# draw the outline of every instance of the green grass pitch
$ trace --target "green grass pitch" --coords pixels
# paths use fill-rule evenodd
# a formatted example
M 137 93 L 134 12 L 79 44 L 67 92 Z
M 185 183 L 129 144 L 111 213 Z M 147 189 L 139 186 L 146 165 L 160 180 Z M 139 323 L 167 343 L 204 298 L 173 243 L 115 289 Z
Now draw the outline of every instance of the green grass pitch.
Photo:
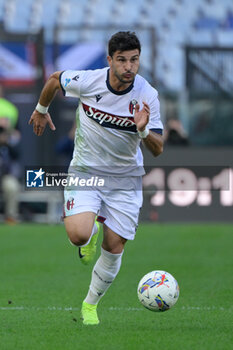
M 69 350 L 74 349 L 93 350 L 139 350 L 150 349 L 183 350 L 233 350 L 232 328 L 233 324 L 232 292 L 233 278 L 232 267 L 233 225 L 194 225 L 140 224 L 135 241 L 127 243 L 120 272 L 113 284 L 99 305 L 100 326 L 83 326 L 79 318 L 80 306 L 88 288 L 92 266 L 84 267 L 77 258 L 77 249 L 69 244 L 63 226 L 35 225 L 20 225 L 12 227 L 0 225 L 0 350 Z M 143 275 L 154 269 L 163 269 L 173 274 L 180 284 L 180 297 L 176 305 L 170 310 L 163 313 L 155 313 L 147 310 L 138 303 L 136 290 L 138 282 Z

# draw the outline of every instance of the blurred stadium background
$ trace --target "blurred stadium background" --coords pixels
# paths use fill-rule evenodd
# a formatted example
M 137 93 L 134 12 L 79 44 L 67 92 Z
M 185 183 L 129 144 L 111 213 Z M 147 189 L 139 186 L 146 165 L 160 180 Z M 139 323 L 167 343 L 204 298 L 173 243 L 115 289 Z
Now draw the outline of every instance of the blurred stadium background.
M 4 225 L 4 212 L 3 189 L 0 189 L 0 233 L 0 335 L 2 350 L 69 350 L 73 349 L 142 350 L 149 348 L 216 350 L 228 350 L 232 348 L 232 270 L 233 166 L 233 0 L 4 0 L 0 0 L 0 84 L 4 97 L 15 105 L 19 110 L 18 127 L 22 137 L 18 145 L 20 172 L 20 189 L 18 197 L 20 205 L 20 226 Z M 27 122 L 37 102 L 40 91 L 47 77 L 55 70 L 74 69 L 91 69 L 105 66 L 107 42 L 112 34 L 120 30 L 135 30 L 141 41 L 142 49 L 140 73 L 159 91 L 162 118 L 165 126 L 165 150 L 160 157 L 154 158 L 144 149 L 147 174 L 144 178 L 144 203 L 136 239 L 127 245 L 119 277 L 101 302 L 100 309 L 101 325 L 90 330 L 82 325 L 79 319 L 80 306 L 87 289 L 92 266 L 84 268 L 77 258 L 77 249 L 69 244 L 60 220 L 62 212 L 62 191 L 30 191 L 25 189 L 25 169 L 42 169 L 48 166 L 67 166 L 71 155 L 60 151 L 64 136 L 72 133 L 77 100 L 57 95 L 50 109 L 57 131 L 47 130 L 42 137 L 36 137 Z M 181 291 L 177 305 L 170 312 L 157 314 L 147 311 L 138 302 L 136 292 L 138 282 L 144 274 L 155 269 L 167 270 L 177 278 Z M 0 174 L 3 167 L 0 159 Z
M 69 164 L 69 157 L 58 152 L 56 145 L 69 132 L 73 125 L 77 101 L 58 95 L 51 106 L 50 111 L 57 128 L 55 134 L 48 129 L 42 138 L 34 136 L 28 120 L 37 102 L 39 93 L 47 77 L 55 70 L 100 68 L 106 65 L 106 49 L 108 40 L 113 33 L 120 30 L 135 30 L 142 43 L 141 67 L 140 72 L 159 91 L 162 117 L 166 130 L 165 135 L 166 141 L 164 154 L 156 160 L 145 150 L 145 164 L 149 169 L 144 184 L 146 190 L 141 220 L 161 221 L 232 221 L 233 197 L 233 172 L 232 168 L 233 148 L 233 6 L 232 0 L 91 0 L 0 0 L 0 84 L 3 88 L 5 97 L 18 107 L 19 113 L 18 127 L 22 136 L 20 144 L 21 190 L 19 195 L 20 205 L 20 220 L 25 221 L 47 222 L 56 223 L 60 222 L 62 203 L 62 194 L 54 191 L 51 196 L 44 192 L 25 192 L 25 167 L 42 167 L 46 165 L 60 166 Z M 3 200 L 0 192 L 0 216 L 3 221 Z

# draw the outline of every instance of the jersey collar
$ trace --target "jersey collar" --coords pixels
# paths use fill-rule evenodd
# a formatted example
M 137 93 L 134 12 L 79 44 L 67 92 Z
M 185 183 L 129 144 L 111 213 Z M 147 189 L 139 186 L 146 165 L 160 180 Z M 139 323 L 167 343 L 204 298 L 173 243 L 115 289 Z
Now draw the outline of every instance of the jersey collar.
M 109 79 L 109 70 L 111 69 L 108 69 L 107 73 L 107 77 L 106 81 L 107 87 L 111 92 L 117 95 L 123 95 L 129 92 L 133 89 L 134 84 L 134 80 L 132 83 L 127 89 L 119 91 L 113 89 L 110 84 Z

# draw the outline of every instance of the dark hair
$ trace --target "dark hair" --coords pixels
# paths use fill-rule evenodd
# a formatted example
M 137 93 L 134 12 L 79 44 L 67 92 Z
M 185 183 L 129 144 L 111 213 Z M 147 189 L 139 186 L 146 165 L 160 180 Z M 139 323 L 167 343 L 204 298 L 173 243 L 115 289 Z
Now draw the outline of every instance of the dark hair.
M 138 49 L 140 54 L 141 50 L 141 46 L 140 42 L 135 33 L 136 32 L 125 31 L 121 31 L 116 33 L 110 38 L 108 45 L 108 50 L 109 56 L 111 56 L 112 57 L 115 52 L 119 50 L 120 51 L 124 51 Z

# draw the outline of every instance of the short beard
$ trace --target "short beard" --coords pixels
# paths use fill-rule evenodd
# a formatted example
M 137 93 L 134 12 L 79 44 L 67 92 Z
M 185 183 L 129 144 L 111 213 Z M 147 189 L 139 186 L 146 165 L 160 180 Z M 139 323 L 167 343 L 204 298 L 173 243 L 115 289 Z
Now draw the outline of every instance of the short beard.
M 115 76 L 117 77 L 120 82 L 125 84 L 132 83 L 134 80 L 134 74 L 131 80 L 124 80 L 124 78 L 122 78 L 115 70 L 114 72 Z

